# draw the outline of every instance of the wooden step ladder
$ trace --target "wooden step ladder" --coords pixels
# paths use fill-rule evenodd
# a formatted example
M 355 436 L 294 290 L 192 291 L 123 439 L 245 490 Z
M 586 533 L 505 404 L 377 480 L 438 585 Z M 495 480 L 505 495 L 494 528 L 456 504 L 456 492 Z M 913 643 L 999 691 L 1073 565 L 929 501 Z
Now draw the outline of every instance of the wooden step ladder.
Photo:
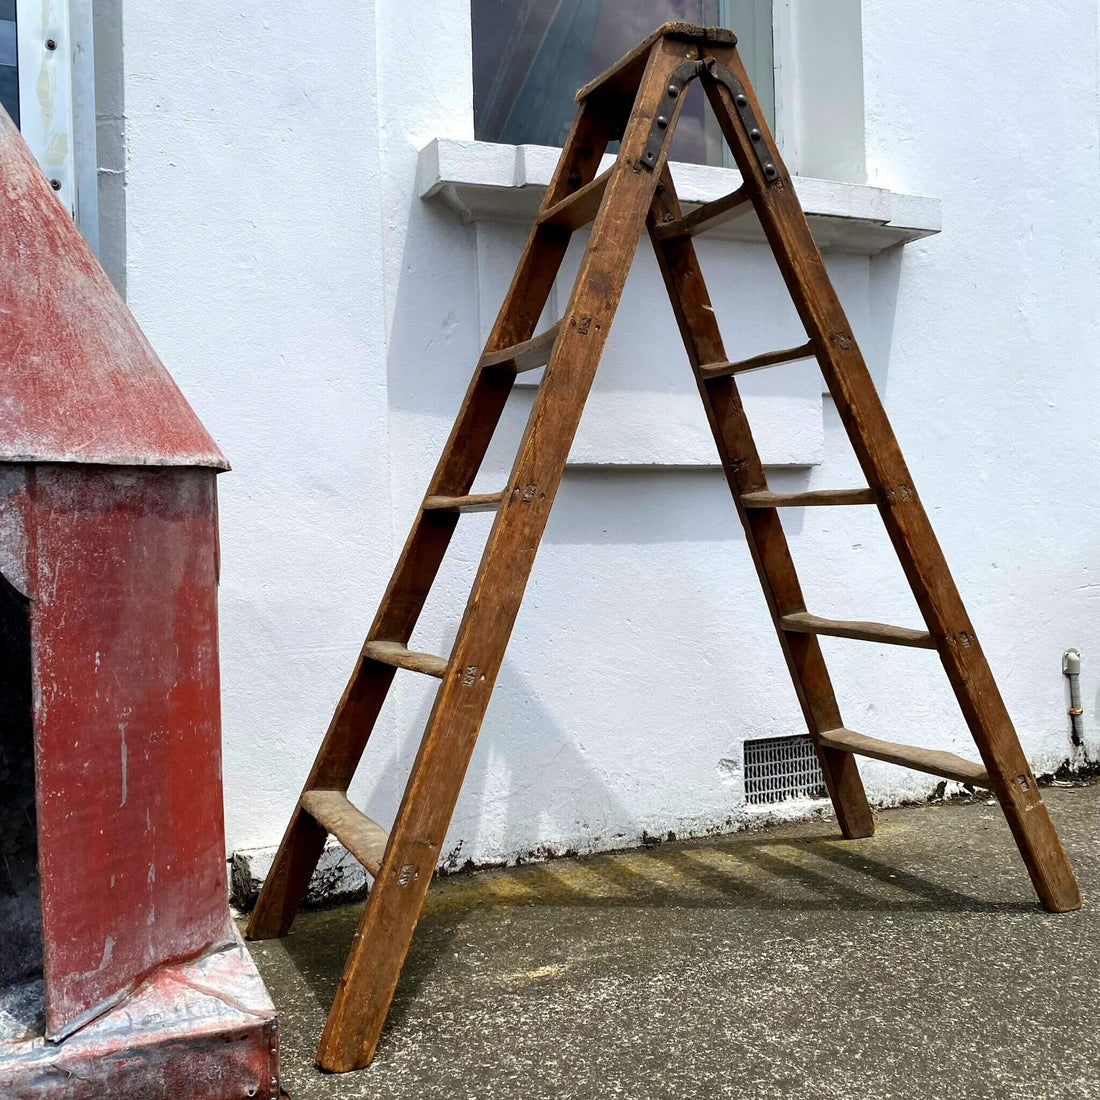
M 318 1065 L 337 1072 L 368 1065 L 373 1055 L 445 836 L 537 550 L 643 226 L 647 226 L 750 549 L 844 837 L 869 837 L 874 825 L 854 757 L 861 754 L 990 789 L 999 801 L 1041 901 L 1052 912 L 1080 907 L 1078 887 L 873 384 L 736 50 L 736 36 L 724 30 L 670 22 L 578 93 L 579 110 L 491 334 L 347 688 L 342 696 L 248 926 L 252 940 L 288 932 L 330 832 L 360 861 L 374 880 L 318 1050 Z M 937 650 L 982 758 L 980 765 L 950 753 L 889 743 L 845 729 L 820 647 L 819 634 Z M 928 630 L 822 618 L 807 611 L 780 520 L 782 507 L 877 505 Z M 816 357 L 870 487 L 800 493 L 771 492 L 736 387 L 738 373 Z M 733 362 L 727 356 L 691 239 L 749 205 L 755 210 L 808 336 L 800 346 Z M 437 677 L 441 682 L 394 825 L 389 832 L 353 807 L 346 794 L 397 669 Z M 665 160 L 688 84 L 700 81 L 744 180 L 732 195 L 683 214 Z M 450 657 L 414 652 L 407 645 L 461 513 L 489 510 L 496 514 Z M 471 495 L 471 488 L 518 372 L 546 367 L 508 483 L 499 493 Z M 591 232 L 564 318 L 543 334 L 533 335 L 573 231 L 591 222 Z M 612 167 L 596 175 L 607 144 L 622 143 Z

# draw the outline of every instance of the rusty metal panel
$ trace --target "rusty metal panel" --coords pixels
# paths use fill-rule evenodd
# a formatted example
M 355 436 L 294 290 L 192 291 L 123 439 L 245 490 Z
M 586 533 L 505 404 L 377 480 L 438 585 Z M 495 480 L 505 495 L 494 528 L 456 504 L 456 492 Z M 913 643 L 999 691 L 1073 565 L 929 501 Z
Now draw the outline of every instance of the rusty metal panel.
M 193 956 L 232 934 L 227 907 L 220 757 L 219 678 L 217 649 L 215 471 L 46 465 L 28 468 L 22 496 L 31 618 L 38 828 L 48 1036 L 69 1034 L 125 995 L 157 966 Z
M 37 1035 L 0 1041 L 0 1095 L 7 1100 L 151 1100 L 170 1097 L 185 1100 L 274 1100 L 279 1094 L 279 1033 L 274 1010 L 245 948 L 235 939 L 228 949 L 211 953 L 191 963 L 161 968 L 123 1005 L 117 1006 L 67 1040 L 54 1044 Z
M 50 187 L 18 131 L 0 107 L 0 313 L 4 320 L 0 333 L 0 461 L 48 461 L 135 465 L 229 466 L 174 383 Z

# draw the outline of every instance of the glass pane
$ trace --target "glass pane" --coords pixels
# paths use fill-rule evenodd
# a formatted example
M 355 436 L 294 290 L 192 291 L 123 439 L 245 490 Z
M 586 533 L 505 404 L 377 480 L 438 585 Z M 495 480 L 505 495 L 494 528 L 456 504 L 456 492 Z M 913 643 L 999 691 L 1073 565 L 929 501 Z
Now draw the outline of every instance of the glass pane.
M 0 102 L 18 127 L 20 121 L 19 110 L 15 0 L 0 0 Z
M 562 145 L 575 114 L 575 91 L 668 20 L 732 27 L 739 34 L 741 54 L 770 122 L 774 97 L 771 40 L 771 0 L 476 0 L 471 0 L 473 51 L 475 136 L 480 140 L 517 144 Z M 671 149 L 672 159 L 701 163 L 723 164 L 723 154 L 715 129 L 708 124 L 703 96 L 696 91 L 686 102 Z

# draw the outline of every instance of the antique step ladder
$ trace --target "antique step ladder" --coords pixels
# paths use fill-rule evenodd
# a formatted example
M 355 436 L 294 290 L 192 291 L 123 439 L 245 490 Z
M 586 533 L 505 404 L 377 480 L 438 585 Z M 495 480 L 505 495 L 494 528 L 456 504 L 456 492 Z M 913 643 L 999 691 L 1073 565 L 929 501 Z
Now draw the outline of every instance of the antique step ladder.
M 440 851 L 568 454 L 643 226 L 647 226 L 755 564 L 845 838 L 869 837 L 874 825 L 853 754 L 871 756 L 992 790 L 999 801 L 1041 901 L 1052 912 L 1076 909 L 1081 900 L 1073 874 L 815 243 L 728 31 L 669 22 L 577 94 L 580 108 L 500 312 L 347 688 L 332 720 L 248 927 L 250 939 L 284 935 L 290 927 L 330 832 L 361 862 L 375 879 L 317 1053 L 321 1067 L 339 1072 L 367 1065 L 374 1052 Z M 818 634 L 938 650 L 983 762 L 884 741 L 845 729 L 818 641 Z M 927 626 L 927 632 L 873 623 L 829 620 L 807 612 L 777 509 L 823 505 L 877 505 Z M 869 487 L 800 493 L 771 493 L 733 379 L 739 372 L 816 357 L 865 475 Z M 749 205 L 758 216 L 809 339 L 799 347 L 728 361 L 691 239 Z M 398 668 L 437 677 L 441 682 L 395 823 L 389 833 L 352 806 L 345 795 Z M 683 215 L 665 161 L 687 84 L 699 78 L 744 180 L 737 192 Z M 497 513 L 450 657 L 411 652 L 406 646 L 461 513 L 484 510 Z M 517 373 L 547 366 L 507 486 L 497 494 L 469 494 Z M 565 315 L 548 332 L 532 337 L 573 231 L 590 223 L 591 233 Z M 613 166 L 596 176 L 603 151 L 615 139 L 622 142 Z

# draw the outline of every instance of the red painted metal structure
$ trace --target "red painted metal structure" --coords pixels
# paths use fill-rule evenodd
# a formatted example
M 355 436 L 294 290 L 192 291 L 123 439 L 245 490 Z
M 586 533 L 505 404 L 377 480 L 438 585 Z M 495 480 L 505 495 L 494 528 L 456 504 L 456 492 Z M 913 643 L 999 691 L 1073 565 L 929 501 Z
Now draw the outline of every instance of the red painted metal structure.
M 9 984 L 26 1007 L 39 987 L 44 1020 L 0 1031 L 0 1096 L 263 1098 L 278 1095 L 275 1015 L 228 913 L 222 804 L 217 616 L 218 550 L 215 476 L 228 464 L 171 379 L 51 190 L 11 122 L 0 109 L 0 568 L 5 584 L 5 707 L 0 707 L 0 747 L 5 759 L 18 759 L 20 736 L 33 745 L 38 891 L 41 901 L 41 987 L 33 953 Z M 26 617 L 30 644 L 20 649 L 20 615 Z

